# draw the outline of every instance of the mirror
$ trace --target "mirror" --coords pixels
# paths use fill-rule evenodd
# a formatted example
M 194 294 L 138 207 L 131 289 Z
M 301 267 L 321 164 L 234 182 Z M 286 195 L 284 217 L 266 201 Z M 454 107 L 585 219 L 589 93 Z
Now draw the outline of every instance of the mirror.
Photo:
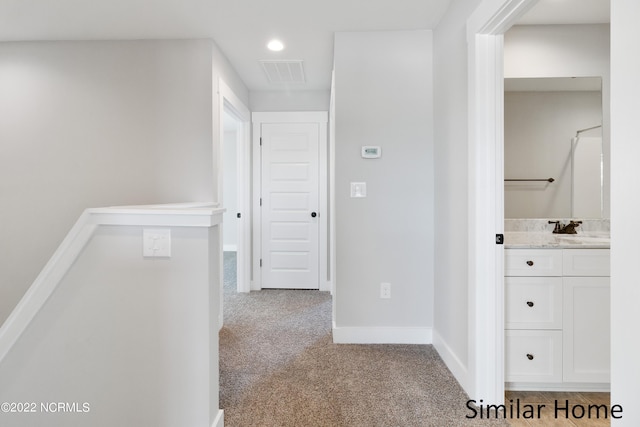
M 505 218 L 603 218 L 603 204 L 602 81 L 600 77 L 580 77 L 576 78 L 505 78 L 505 97 L 504 102 L 505 132 L 504 136 Z

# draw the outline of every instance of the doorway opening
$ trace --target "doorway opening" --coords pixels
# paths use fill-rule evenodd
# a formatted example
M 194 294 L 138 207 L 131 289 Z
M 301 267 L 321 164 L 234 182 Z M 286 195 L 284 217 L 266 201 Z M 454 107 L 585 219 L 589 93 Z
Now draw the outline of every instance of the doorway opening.
M 250 267 L 251 263 L 250 236 L 251 213 L 250 208 L 250 160 L 249 156 L 250 140 L 250 113 L 248 109 L 226 84 L 220 78 L 219 83 L 219 146 L 217 159 L 218 173 L 218 193 L 221 206 L 226 209 L 223 219 L 222 247 L 223 255 L 223 284 L 233 280 L 237 292 L 250 292 Z
M 241 213 L 238 206 L 238 195 L 242 193 L 238 188 L 238 150 L 241 122 L 227 111 L 223 111 L 223 137 L 222 141 L 223 151 L 223 189 L 225 213 L 223 215 L 223 274 L 225 286 L 233 282 L 238 287 L 238 232 L 239 224 L 238 217 Z

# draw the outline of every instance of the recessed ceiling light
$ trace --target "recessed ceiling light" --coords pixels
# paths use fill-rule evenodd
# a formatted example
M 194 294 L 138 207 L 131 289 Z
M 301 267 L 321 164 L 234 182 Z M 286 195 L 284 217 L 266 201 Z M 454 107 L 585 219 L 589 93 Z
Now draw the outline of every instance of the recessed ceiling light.
M 280 41 L 276 39 L 272 40 L 267 44 L 268 49 L 272 51 L 282 51 L 284 48 L 284 44 Z

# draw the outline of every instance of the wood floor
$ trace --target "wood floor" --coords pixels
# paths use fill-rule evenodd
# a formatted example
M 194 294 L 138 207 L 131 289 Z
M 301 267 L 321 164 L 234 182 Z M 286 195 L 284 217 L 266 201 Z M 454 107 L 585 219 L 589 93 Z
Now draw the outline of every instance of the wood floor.
M 557 426 L 570 427 L 597 427 L 610 426 L 610 392 L 578 392 L 574 393 L 562 392 L 543 392 L 507 391 L 505 397 L 508 420 L 511 426 L 523 427 L 538 426 L 553 427 Z M 599 405 L 606 405 L 606 410 L 604 407 Z

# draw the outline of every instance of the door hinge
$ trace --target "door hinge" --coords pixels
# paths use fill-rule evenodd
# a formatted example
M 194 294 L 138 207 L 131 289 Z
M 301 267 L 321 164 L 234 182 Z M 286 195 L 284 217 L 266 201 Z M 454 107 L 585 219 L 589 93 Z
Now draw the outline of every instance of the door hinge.
M 262 259 L 260 259 L 260 267 L 262 267 Z
M 260 198 L 259 205 L 262 206 L 262 198 Z
M 262 146 L 262 137 L 260 137 L 259 141 L 259 145 Z
M 499 245 L 503 245 L 504 243 L 504 234 L 496 234 L 496 244 Z
M 241 213 L 237 213 L 237 218 L 241 218 Z

